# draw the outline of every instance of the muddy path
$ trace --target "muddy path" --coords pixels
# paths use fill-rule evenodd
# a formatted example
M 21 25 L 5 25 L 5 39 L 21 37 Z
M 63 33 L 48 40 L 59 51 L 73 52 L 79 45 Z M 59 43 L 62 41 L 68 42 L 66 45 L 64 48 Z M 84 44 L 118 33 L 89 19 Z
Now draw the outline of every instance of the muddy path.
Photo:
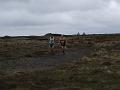
M 24 70 L 22 71 L 26 70 L 24 71 L 28 70 L 26 71 L 35 70 L 44 70 L 48 69 L 55 68 L 55 67 L 65 63 L 68 62 L 75 60 L 78 60 L 84 56 L 90 55 L 90 54 L 93 50 L 89 48 L 86 48 L 82 49 L 70 49 L 66 50 L 66 54 L 64 55 L 60 52 L 58 52 L 53 55 L 54 54 L 49 54 L 45 56 L 41 56 L 36 58 L 36 57 L 23 58 L 6 60 L 0 60 L 0 70 L 13 71 L 21 71 Z

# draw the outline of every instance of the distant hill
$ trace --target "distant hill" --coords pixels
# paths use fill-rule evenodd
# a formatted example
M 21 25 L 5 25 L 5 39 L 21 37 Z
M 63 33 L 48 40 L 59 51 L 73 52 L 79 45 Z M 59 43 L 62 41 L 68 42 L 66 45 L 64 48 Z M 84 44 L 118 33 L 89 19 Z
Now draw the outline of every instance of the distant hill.
M 54 36 L 55 37 L 63 35 L 61 34 L 56 34 L 48 33 L 43 36 L 45 36 L 49 37 L 50 36 Z

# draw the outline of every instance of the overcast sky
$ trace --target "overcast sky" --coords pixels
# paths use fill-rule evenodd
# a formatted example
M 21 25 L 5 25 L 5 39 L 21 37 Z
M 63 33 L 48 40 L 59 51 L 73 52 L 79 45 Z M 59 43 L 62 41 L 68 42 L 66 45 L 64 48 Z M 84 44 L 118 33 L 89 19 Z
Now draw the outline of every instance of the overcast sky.
M 70 34 L 74 34 L 78 32 L 83 33 L 83 32 L 90 33 L 120 33 L 120 0 L 0 0 L 0 35 L 39 35 L 47 33 L 59 33 Z

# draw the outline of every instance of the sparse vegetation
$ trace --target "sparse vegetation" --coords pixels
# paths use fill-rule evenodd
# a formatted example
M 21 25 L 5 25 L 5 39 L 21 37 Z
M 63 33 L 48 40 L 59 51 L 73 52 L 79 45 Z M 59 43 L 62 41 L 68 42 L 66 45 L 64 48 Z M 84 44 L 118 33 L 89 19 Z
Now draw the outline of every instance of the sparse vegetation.
M 73 49 L 77 50 L 83 48 L 90 48 L 93 50 L 90 54 L 89 56 L 85 55 L 81 58 L 78 58 L 78 60 L 74 60 L 70 61 L 51 69 L 41 70 L 36 70 L 16 71 L 17 70 L 9 71 L 5 71 L 0 68 L 0 89 L 3 90 L 119 90 L 120 88 L 120 39 L 119 35 L 110 37 L 111 36 L 100 36 L 102 38 L 97 38 L 99 36 L 91 36 L 87 36 L 87 38 L 89 37 L 94 44 L 88 45 L 87 41 L 88 39 L 82 42 L 86 42 L 85 43 L 77 42 L 78 40 L 82 40 L 81 37 L 75 41 L 74 38 L 76 37 L 72 37 L 75 43 L 68 42 L 68 49 L 73 50 Z M 18 40 L 12 39 L 8 40 L 0 39 L 0 58 L 1 62 L 4 60 L 18 60 L 18 58 L 29 58 L 33 57 L 35 58 L 43 56 L 44 57 L 49 55 L 47 45 L 47 41 L 45 40 L 41 41 L 37 40 Z M 70 40 L 72 38 L 68 37 L 66 37 Z M 103 39 L 106 38 L 108 39 Z

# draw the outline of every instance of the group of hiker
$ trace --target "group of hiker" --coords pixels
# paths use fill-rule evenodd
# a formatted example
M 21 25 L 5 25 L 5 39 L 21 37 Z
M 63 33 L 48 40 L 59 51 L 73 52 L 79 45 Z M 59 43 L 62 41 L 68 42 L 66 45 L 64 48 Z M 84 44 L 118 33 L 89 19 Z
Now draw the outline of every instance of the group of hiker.
M 59 39 L 59 46 L 61 47 L 63 55 L 64 54 L 65 54 L 66 43 L 66 39 L 62 34 Z M 55 44 L 56 44 L 55 39 L 52 35 L 49 39 L 49 43 L 50 51 L 53 52 L 54 52 L 54 48 Z

